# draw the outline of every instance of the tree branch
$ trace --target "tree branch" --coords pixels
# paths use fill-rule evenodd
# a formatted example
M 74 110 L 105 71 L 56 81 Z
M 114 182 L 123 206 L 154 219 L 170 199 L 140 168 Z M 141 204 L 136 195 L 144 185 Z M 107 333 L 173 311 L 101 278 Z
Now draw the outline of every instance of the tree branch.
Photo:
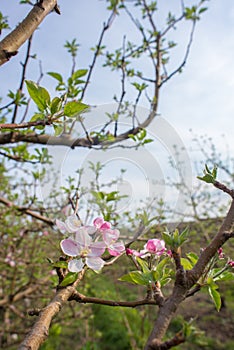
M 85 268 L 79 275 L 79 277 L 72 285 L 62 289 L 60 289 L 50 303 L 43 309 L 39 313 L 38 319 L 35 323 L 26 337 L 23 341 L 18 348 L 18 350 L 27 350 L 25 349 L 35 350 L 39 349 L 40 345 L 45 341 L 49 334 L 49 329 L 53 318 L 57 315 L 73 293 L 74 293 L 75 289 L 84 276 Z
M 17 54 L 19 48 L 23 45 L 26 40 L 30 38 L 33 33 L 46 16 L 55 8 L 57 4 L 57 0 L 44 0 L 39 3 L 42 5 L 36 4 L 23 21 L 9 34 L 0 42 L 0 65 L 2 65 L 8 61 Z
M 152 300 L 145 299 L 134 301 L 121 301 L 107 300 L 94 297 L 88 297 L 76 291 L 75 291 L 69 299 L 70 300 L 74 300 L 78 302 L 79 303 L 85 303 L 98 304 L 110 306 L 115 307 L 130 307 L 132 308 L 143 305 L 157 305 L 157 301 L 150 299 Z
M 22 213 L 24 213 L 32 217 L 44 222 L 49 225 L 52 226 L 54 225 L 54 221 L 32 210 L 22 207 L 18 207 L 12 202 L 2 197 L 0 197 L 0 203 L 4 204 L 6 206 L 11 207 L 18 211 Z

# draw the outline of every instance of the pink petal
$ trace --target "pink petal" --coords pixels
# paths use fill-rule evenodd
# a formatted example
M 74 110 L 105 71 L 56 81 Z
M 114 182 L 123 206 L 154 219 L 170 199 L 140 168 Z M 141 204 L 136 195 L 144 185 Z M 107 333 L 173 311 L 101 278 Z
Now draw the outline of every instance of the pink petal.
M 114 230 L 110 229 L 103 231 L 103 239 L 107 246 L 111 245 L 114 242 L 116 242 L 120 234 L 119 230 L 115 229 Z
M 80 249 L 80 248 L 77 243 L 73 240 L 69 238 L 68 239 L 62 240 L 60 243 L 61 248 L 64 254 L 68 255 L 69 256 L 75 256 L 79 255 Z
M 83 261 L 81 260 L 83 259 L 75 259 L 71 260 L 68 264 L 68 270 L 71 272 L 79 272 L 83 269 L 84 265 Z
M 91 244 L 90 243 L 89 249 L 90 247 L 91 251 L 92 252 L 88 253 L 88 257 L 99 257 L 105 252 L 106 246 L 104 242 L 98 241 L 100 242 L 95 242 Z
M 99 257 L 87 257 L 86 259 L 86 263 L 89 268 L 95 271 L 100 271 L 104 265 L 105 264 L 104 260 L 103 260 Z
M 105 222 L 101 225 L 100 230 L 104 230 L 109 229 L 111 228 L 111 224 L 109 222 Z
M 103 221 L 105 220 L 101 217 L 97 217 L 93 222 L 94 226 L 96 226 L 98 229 L 103 230 L 109 229 L 111 228 L 111 224 L 109 222 Z
M 126 248 L 126 254 L 129 255 L 133 255 L 134 252 L 135 251 L 129 248 Z
M 113 256 L 117 256 L 124 252 L 125 251 L 125 247 L 123 243 L 121 242 L 116 242 L 118 243 L 114 243 L 110 246 L 108 248 L 109 253 Z
M 97 226 L 95 227 L 99 228 L 103 225 L 104 221 L 105 220 L 101 217 L 97 217 L 93 222 L 94 226 Z

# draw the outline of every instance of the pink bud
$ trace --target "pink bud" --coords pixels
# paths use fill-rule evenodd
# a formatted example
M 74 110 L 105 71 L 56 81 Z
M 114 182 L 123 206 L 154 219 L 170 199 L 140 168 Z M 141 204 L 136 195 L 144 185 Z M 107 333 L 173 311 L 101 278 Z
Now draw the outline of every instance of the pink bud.
M 134 251 L 132 249 L 128 248 L 126 248 L 126 254 L 129 255 L 133 255 L 134 253 Z

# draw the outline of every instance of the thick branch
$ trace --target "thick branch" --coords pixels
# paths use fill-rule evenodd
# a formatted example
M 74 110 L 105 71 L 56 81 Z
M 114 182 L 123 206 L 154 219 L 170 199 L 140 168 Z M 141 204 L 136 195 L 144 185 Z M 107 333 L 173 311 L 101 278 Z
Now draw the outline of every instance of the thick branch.
M 232 237 L 231 229 L 234 222 L 234 201 L 232 201 L 230 208 L 219 231 L 207 248 L 202 252 L 196 264 L 192 270 L 184 272 L 180 267 L 179 259 L 178 261 L 176 256 L 174 256 L 177 268 L 176 279 L 172 294 L 165 302 L 160 309 L 153 329 L 144 350 L 161 350 L 162 339 L 166 332 L 173 316 L 180 303 L 187 297 L 196 293 L 197 289 L 196 287 L 191 291 L 191 287 L 197 282 L 210 260 L 216 253 L 219 247 L 221 247 L 226 241 Z
M 190 287 L 196 283 L 202 274 L 206 266 L 217 251 L 228 239 L 232 237 L 232 233 L 228 233 L 231 231 L 234 221 L 234 200 L 233 200 L 227 215 L 223 223 L 218 232 L 211 242 L 201 254 L 195 266 L 188 273 L 189 279 L 188 281 L 190 285 Z
M 19 48 L 23 45 L 26 40 L 30 38 L 30 37 L 39 25 L 47 15 L 49 13 L 55 8 L 57 4 L 57 0 L 44 0 L 37 4 L 36 4 L 23 21 L 8 35 L 0 42 L 0 65 L 6 63 L 12 56 L 16 55 Z
M 157 107 L 157 103 L 155 102 L 152 110 L 147 118 L 137 127 L 130 129 L 123 133 L 118 135 L 113 140 L 101 141 L 98 137 L 78 138 L 73 138 L 66 135 L 62 135 L 58 137 L 47 134 L 43 134 L 39 135 L 33 132 L 30 134 L 22 134 L 18 132 L 10 133 L 4 133 L 0 134 L 0 144 L 6 144 L 22 142 L 26 142 L 36 144 L 52 145 L 56 145 L 65 146 L 73 148 L 80 147 L 85 147 L 90 148 L 93 146 L 100 146 L 100 147 L 112 145 L 128 139 L 130 134 L 136 135 L 140 130 L 147 127 L 153 120 L 156 114 Z
M 35 350 L 39 349 L 40 345 L 45 341 L 49 333 L 49 329 L 52 319 L 59 313 L 61 309 L 71 296 L 74 292 L 76 287 L 84 276 L 85 270 L 80 273 L 78 280 L 72 285 L 58 291 L 53 299 L 39 314 L 38 319 L 33 326 L 23 342 L 22 342 L 18 348 L 18 350 L 27 350 L 25 349 Z

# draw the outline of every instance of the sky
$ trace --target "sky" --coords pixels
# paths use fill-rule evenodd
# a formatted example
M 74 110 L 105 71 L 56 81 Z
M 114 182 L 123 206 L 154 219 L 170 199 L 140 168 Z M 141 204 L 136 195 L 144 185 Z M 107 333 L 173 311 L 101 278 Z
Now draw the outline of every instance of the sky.
M 130 194 L 132 204 L 136 199 L 149 197 L 153 192 L 165 198 L 170 196 L 164 185 L 160 187 L 158 183 L 163 179 L 163 185 L 167 179 L 168 165 L 168 157 L 176 158 L 172 146 L 173 142 L 186 150 L 182 156 L 187 165 L 186 172 L 189 186 L 197 174 L 192 173 L 192 166 L 194 154 L 191 149 L 193 135 L 207 135 L 212 138 L 219 152 L 226 158 L 227 143 L 231 155 L 234 150 L 234 143 L 233 139 L 234 127 L 233 119 L 234 105 L 234 2 L 229 0 L 211 0 L 208 4 L 209 10 L 203 14 L 202 19 L 198 22 L 189 58 L 183 73 L 174 77 L 162 88 L 159 106 L 159 118 L 148 130 L 150 137 L 158 140 L 136 155 L 133 151 L 126 153 L 121 149 L 113 150 L 106 154 L 98 155 L 98 151 L 80 150 L 76 152 L 65 149 L 61 153 L 61 148 L 51 150 L 55 156 L 59 157 L 57 164 L 61 171 L 61 178 L 65 177 L 68 168 L 71 174 L 79 165 L 88 168 L 88 161 L 99 158 L 107 164 L 107 177 L 118 172 L 121 167 L 127 167 L 128 171 L 122 184 L 122 190 Z M 105 1 L 95 0 L 82 1 L 66 0 L 60 0 L 61 17 L 52 12 L 36 32 L 32 52 L 38 53 L 38 57 L 42 62 L 43 72 L 58 71 L 64 76 L 68 75 L 71 69 L 71 62 L 69 56 L 63 46 L 66 40 L 76 38 L 80 45 L 77 66 L 82 69 L 91 63 L 90 48 L 94 46 L 99 36 L 102 26 L 108 15 Z M 89 116 L 92 121 L 95 117 L 95 123 L 91 122 L 90 127 L 101 124 L 104 106 L 113 106 L 113 87 L 119 92 L 120 84 L 117 74 L 110 75 L 99 68 L 95 71 L 94 78 L 95 84 L 91 84 L 87 97 L 87 103 L 99 106 L 93 116 Z M 19 62 L 24 59 L 25 44 L 17 56 L 1 67 L 0 74 L 0 96 L 4 96 L 7 90 L 14 90 L 19 81 L 21 73 Z M 120 16 L 114 23 L 111 31 L 107 33 L 105 44 L 113 48 L 121 46 L 125 33 L 129 39 L 134 39 L 136 34 L 134 28 L 130 26 L 125 16 Z M 0 0 L 0 11 L 5 15 L 9 16 L 9 22 L 12 29 L 29 11 L 29 6 L 23 5 L 19 6 L 15 0 Z M 183 43 L 188 35 L 187 27 L 183 26 L 175 31 L 174 36 L 182 44 L 175 50 L 174 63 L 183 57 L 184 48 Z M 39 75 L 38 60 L 31 64 L 27 78 L 36 81 Z M 42 83 L 49 91 L 54 89 L 54 81 L 44 73 Z M 173 0 L 169 1 L 171 8 L 175 9 L 181 1 Z M 145 103 L 142 99 L 141 110 L 147 112 Z M 174 177 L 178 177 L 178 171 L 169 173 Z M 123 204 L 124 209 L 130 204 L 127 199 Z M 165 12 L 164 4 L 160 6 L 161 14 Z M 177 206 L 181 201 L 179 197 L 175 201 Z M 166 141 L 164 130 L 169 137 Z M 195 3 L 190 0 L 186 4 Z

